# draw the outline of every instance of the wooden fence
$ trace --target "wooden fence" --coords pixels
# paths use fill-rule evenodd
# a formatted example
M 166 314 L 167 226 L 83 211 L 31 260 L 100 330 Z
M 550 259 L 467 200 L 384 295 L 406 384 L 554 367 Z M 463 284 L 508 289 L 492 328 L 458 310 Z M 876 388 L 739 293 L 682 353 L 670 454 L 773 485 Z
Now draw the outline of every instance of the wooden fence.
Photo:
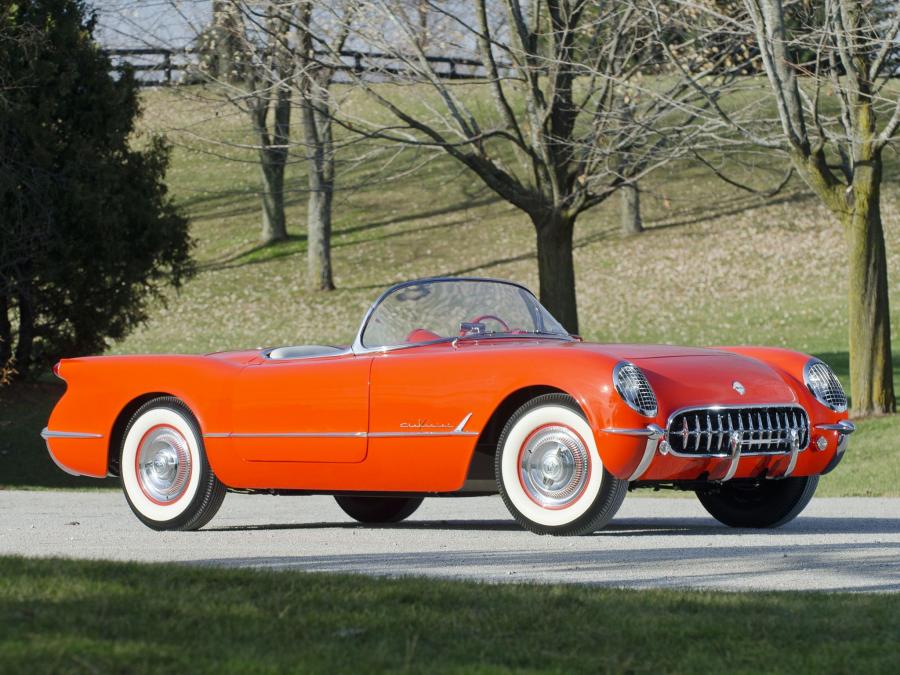
M 193 72 L 199 76 L 199 62 L 197 50 L 192 48 L 179 50 L 159 48 L 104 49 L 105 54 L 111 58 L 113 71 L 121 72 L 129 67 L 134 71 L 140 86 L 166 86 L 189 81 Z M 346 50 L 341 52 L 342 63 L 339 69 L 360 74 L 370 73 L 374 78 L 380 75 L 398 75 L 409 71 L 395 55 L 373 52 Z M 485 77 L 485 67 L 480 60 L 456 57 L 428 56 L 427 61 L 435 65 L 435 72 L 441 78 L 454 80 L 481 79 Z M 510 67 L 502 63 L 501 68 L 505 70 Z

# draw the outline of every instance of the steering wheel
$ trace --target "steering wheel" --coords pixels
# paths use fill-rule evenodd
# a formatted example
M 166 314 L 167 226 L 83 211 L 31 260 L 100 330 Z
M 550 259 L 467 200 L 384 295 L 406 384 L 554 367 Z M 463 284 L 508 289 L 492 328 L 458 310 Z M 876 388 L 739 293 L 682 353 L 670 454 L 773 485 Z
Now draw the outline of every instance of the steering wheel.
M 480 323 L 487 319 L 492 320 L 498 323 L 502 326 L 504 332 L 511 332 L 510 326 L 502 319 L 495 315 L 485 314 L 473 319 L 472 323 Z

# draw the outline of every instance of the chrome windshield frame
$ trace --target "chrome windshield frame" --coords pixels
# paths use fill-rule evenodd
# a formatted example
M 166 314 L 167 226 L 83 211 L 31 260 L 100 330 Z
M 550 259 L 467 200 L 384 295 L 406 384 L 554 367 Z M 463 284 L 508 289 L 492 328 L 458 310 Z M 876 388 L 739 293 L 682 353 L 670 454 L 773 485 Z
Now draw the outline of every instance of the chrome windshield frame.
M 371 353 L 384 352 L 445 343 L 454 343 L 460 337 L 442 337 L 438 339 L 425 342 L 369 347 L 365 346 L 362 341 L 362 337 L 374 312 L 382 302 L 394 293 L 406 287 L 427 283 L 452 282 L 476 282 L 505 284 L 517 288 L 526 293 L 540 306 L 539 301 L 532 291 L 525 286 L 513 281 L 480 277 L 459 277 L 437 276 L 404 281 L 393 285 L 380 294 L 368 309 L 365 314 L 351 346 L 351 351 L 356 355 Z M 536 334 L 509 336 L 521 339 L 522 337 L 546 339 L 575 339 L 569 334 Z M 495 338 L 502 338 L 504 335 L 496 335 Z

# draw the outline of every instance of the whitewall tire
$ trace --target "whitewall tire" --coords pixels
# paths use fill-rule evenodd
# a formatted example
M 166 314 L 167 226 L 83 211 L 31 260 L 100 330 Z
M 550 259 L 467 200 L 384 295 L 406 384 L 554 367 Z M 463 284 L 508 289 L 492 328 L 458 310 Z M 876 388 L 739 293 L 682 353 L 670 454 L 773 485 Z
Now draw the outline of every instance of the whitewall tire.
M 500 438 L 495 459 L 496 478 L 501 496 L 515 519 L 526 528 L 538 534 L 579 535 L 592 533 L 604 527 L 616 513 L 627 492 L 627 481 L 617 479 L 603 467 L 591 428 L 576 402 L 569 395 L 553 393 L 536 397 L 517 410 L 506 424 Z
M 217 480 L 207 461 L 199 426 L 188 408 L 180 400 L 170 397 L 160 397 L 147 402 L 136 411 L 125 430 L 120 452 L 121 483 L 128 503 L 135 515 L 146 525 L 156 530 L 195 530 L 208 523 L 221 506 L 226 490 L 225 486 Z

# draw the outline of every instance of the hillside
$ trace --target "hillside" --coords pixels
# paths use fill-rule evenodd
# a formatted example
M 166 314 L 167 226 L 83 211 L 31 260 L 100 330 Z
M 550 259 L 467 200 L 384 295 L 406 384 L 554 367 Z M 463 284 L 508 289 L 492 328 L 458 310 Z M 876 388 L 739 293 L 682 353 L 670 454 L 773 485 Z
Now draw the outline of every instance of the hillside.
M 122 342 L 109 345 L 109 353 L 194 352 L 308 342 L 349 343 L 366 308 L 383 288 L 399 280 L 432 275 L 492 275 L 537 287 L 534 236 L 529 219 L 501 201 L 446 157 L 345 146 L 334 215 L 333 259 L 337 291 L 326 293 L 305 290 L 305 175 L 299 158 L 289 168 L 289 242 L 259 250 L 259 178 L 243 117 L 232 108 L 211 102 L 203 89 L 146 90 L 142 133 L 165 132 L 175 147 L 169 178 L 172 193 L 191 220 L 199 270 L 196 277 L 153 309 L 149 322 Z M 619 203 L 617 197 L 581 218 L 576 229 L 576 264 L 581 332 L 588 341 L 651 342 L 703 345 L 755 343 L 790 347 L 822 356 L 847 380 L 846 244 L 837 223 L 796 180 L 774 198 L 764 199 L 725 185 L 697 166 L 678 164 L 659 172 L 641 186 L 645 234 L 625 239 L 618 234 Z M 36 435 L 58 389 L 6 392 L 0 424 L 10 428 L 0 449 L 0 483 L 47 485 L 44 475 L 53 470 Z M 900 472 L 900 449 L 890 440 L 900 428 L 894 417 L 864 422 L 838 477 L 825 479 L 823 494 L 900 494 L 889 477 Z M 900 192 L 896 179 L 886 182 L 882 212 L 887 232 L 895 337 L 900 329 L 900 230 L 897 226 Z M 784 166 L 777 157 L 759 157 L 757 186 L 776 185 Z M 73 484 L 60 474 L 51 484 Z

